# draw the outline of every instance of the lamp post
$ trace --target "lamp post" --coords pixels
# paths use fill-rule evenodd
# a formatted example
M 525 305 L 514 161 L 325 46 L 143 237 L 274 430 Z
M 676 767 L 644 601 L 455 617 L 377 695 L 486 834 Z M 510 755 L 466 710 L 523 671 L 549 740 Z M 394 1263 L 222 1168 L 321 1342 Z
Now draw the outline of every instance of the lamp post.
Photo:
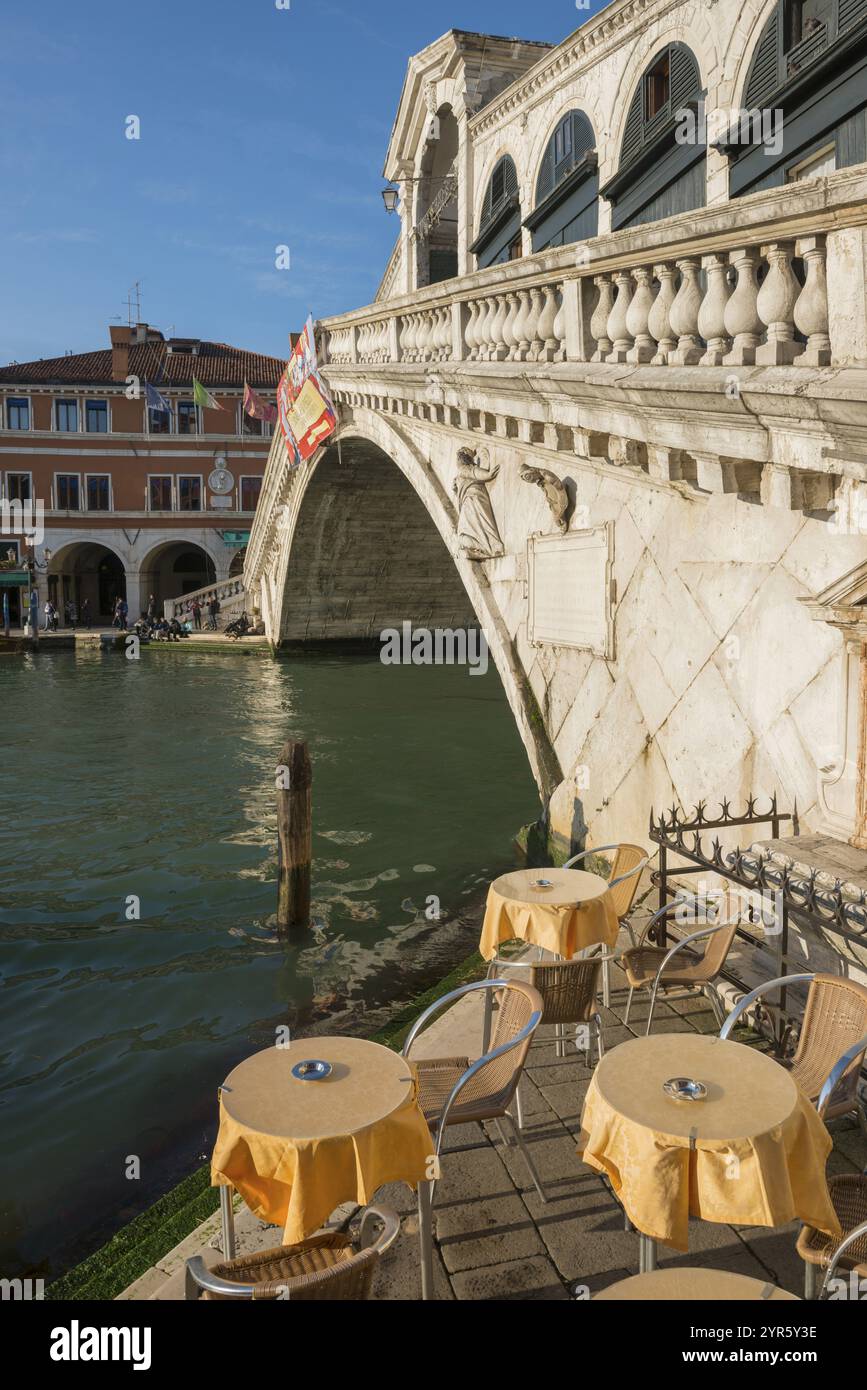
M 38 607 L 38 590 L 36 586 L 36 573 L 47 571 L 52 557 L 52 551 L 47 547 L 43 548 L 43 561 L 36 560 L 34 541 L 29 541 L 26 555 L 23 559 L 23 566 L 27 570 L 29 579 L 29 608 L 28 621 L 25 627 L 25 637 L 27 624 L 31 629 L 31 637 L 38 642 L 39 638 Z

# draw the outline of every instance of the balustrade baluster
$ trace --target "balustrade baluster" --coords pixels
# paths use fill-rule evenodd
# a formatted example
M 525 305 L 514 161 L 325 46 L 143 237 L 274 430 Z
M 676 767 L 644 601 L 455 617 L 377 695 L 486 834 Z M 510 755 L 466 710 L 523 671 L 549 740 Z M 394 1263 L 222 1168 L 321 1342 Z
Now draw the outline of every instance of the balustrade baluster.
M 712 254 L 702 258 L 702 265 L 706 274 L 707 288 L 699 310 L 698 319 L 698 330 L 708 346 L 700 361 L 701 366 L 720 366 L 733 345 L 725 330 L 725 311 L 730 295 L 727 260 L 724 254 Z
M 561 345 L 554 335 L 554 328 L 558 307 L 556 297 L 556 290 L 554 286 L 547 285 L 543 287 L 544 303 L 538 323 L 537 335 L 541 343 L 536 360 L 549 362 L 553 361 Z
M 829 325 L 826 268 L 826 251 L 824 237 L 800 238 L 796 245 L 797 254 L 804 259 L 806 270 L 806 280 L 794 308 L 794 320 L 798 329 L 807 339 L 807 346 L 794 360 L 794 365 L 805 366 L 809 365 L 824 366 L 831 364 L 831 345 L 828 331 Z
M 665 365 L 678 344 L 670 324 L 670 311 L 676 296 L 676 286 L 677 272 L 673 263 L 660 263 L 653 266 L 653 273 L 659 284 L 659 289 L 648 317 L 648 331 L 657 344 L 656 352 L 651 361 L 653 365 Z
M 612 342 L 612 348 L 605 360 L 610 363 L 621 363 L 627 361 L 627 354 L 632 345 L 632 340 L 627 328 L 627 315 L 632 295 L 632 279 L 629 271 L 618 271 L 613 278 L 617 288 L 617 296 L 608 320 L 607 333 Z
M 558 301 L 558 305 L 553 327 L 553 337 L 557 345 L 553 361 L 566 361 L 566 311 L 565 298 L 562 286 L 556 286 L 555 291 L 555 296 Z
M 514 332 L 516 340 L 516 346 L 515 359 L 520 361 L 527 360 L 531 345 L 531 337 L 528 327 L 531 309 L 531 303 L 530 294 L 525 288 L 518 292 L 519 305 L 514 324 Z
M 724 358 L 724 365 L 754 365 L 757 346 L 761 337 L 763 326 L 756 307 L 758 288 L 756 277 L 758 254 L 753 248 L 739 248 L 730 252 L 729 259 L 738 274 L 735 288 L 726 305 L 724 315 L 725 330 L 732 339 L 732 349 Z
M 590 332 L 596 346 L 590 361 L 597 362 L 604 361 L 611 350 L 612 346 L 607 327 L 614 301 L 613 285 L 609 274 L 594 276 L 594 284 L 598 287 L 599 295 L 590 323 Z
M 682 277 L 680 286 L 671 308 L 669 317 L 672 330 L 678 337 L 677 348 L 669 354 L 669 365 L 684 366 L 697 364 L 704 352 L 698 333 L 698 315 L 702 299 L 702 292 L 699 278 L 700 270 L 699 262 L 693 258 L 686 258 L 675 262 Z
M 543 347 L 543 339 L 540 333 L 540 323 L 543 310 L 543 300 L 541 292 L 537 286 L 529 290 L 530 302 L 526 322 L 526 333 L 529 343 L 527 354 L 527 360 L 536 361 Z
M 492 360 L 502 361 L 508 357 L 508 348 L 505 342 L 503 331 L 508 310 L 507 296 L 500 294 L 496 296 L 496 312 L 492 320 L 491 330 L 492 346 Z
M 479 313 L 480 309 L 479 300 L 470 300 L 469 315 L 464 332 L 464 336 L 467 352 L 467 360 L 474 360 L 478 353 L 478 345 L 476 331 L 479 320 Z
M 508 307 L 508 312 L 503 325 L 503 337 L 507 350 L 507 360 L 515 360 L 518 343 L 514 330 L 515 323 L 519 307 L 519 300 L 517 294 L 510 291 L 506 296 Z
M 633 345 L 626 354 L 626 361 L 635 364 L 649 363 L 656 352 L 656 343 L 649 333 L 649 317 L 654 301 L 651 270 L 647 267 L 639 267 L 632 273 L 636 284 L 636 290 L 626 315 L 626 330 L 633 339 Z
M 800 351 L 800 345 L 796 343 L 794 335 L 794 309 L 801 290 L 791 266 L 793 242 L 784 241 L 769 244 L 761 249 L 769 263 L 769 271 L 758 292 L 756 307 L 760 318 L 767 328 L 766 343 L 756 348 L 756 365 L 780 365 L 791 364 Z

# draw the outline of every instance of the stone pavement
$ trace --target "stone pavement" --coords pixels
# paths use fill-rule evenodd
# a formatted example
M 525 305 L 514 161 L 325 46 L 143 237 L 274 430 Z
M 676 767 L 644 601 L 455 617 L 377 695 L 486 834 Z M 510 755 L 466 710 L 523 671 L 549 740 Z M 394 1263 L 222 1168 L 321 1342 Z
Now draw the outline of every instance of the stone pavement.
M 525 1136 L 549 1196 L 546 1205 L 539 1201 L 520 1151 L 504 1146 L 495 1124 L 451 1127 L 436 1193 L 434 1275 L 438 1298 L 466 1300 L 562 1300 L 592 1294 L 638 1270 L 638 1235 L 624 1229 L 623 1211 L 600 1176 L 580 1163 L 576 1150 L 582 1103 L 592 1072 L 571 1043 L 566 1058 L 556 1057 L 552 1028 L 540 1029 L 522 1080 Z M 779 1229 L 739 1228 L 692 1221 L 687 1256 L 659 1247 L 659 1266 L 701 1265 L 752 1275 L 803 1295 L 803 1266 L 795 1250 L 798 1222 Z M 381 1188 L 376 1201 L 393 1207 L 402 1217 L 402 1233 L 379 1267 L 374 1292 L 377 1299 L 400 1300 L 420 1298 L 415 1195 L 402 1183 Z M 183 1262 L 190 1254 L 203 1252 L 209 1264 L 219 1261 L 219 1216 L 214 1216 L 122 1295 L 126 1299 L 183 1299 Z M 447 1012 L 424 1034 L 411 1055 L 477 1055 L 481 1037 L 481 1007 L 472 995 Z M 628 1028 L 622 1021 L 627 997 L 621 972 L 613 971 L 611 1009 L 602 1009 L 605 1050 L 645 1032 L 647 999 L 635 998 Z M 652 1032 L 718 1031 L 709 1003 L 701 999 L 658 1003 Z M 867 1146 L 853 1119 L 833 1124 L 834 1147 L 828 1173 L 861 1171 L 867 1162 Z M 279 1230 L 256 1220 L 244 1208 L 236 1218 L 239 1254 L 281 1243 Z M 352 1205 L 334 1214 L 332 1223 L 351 1219 Z

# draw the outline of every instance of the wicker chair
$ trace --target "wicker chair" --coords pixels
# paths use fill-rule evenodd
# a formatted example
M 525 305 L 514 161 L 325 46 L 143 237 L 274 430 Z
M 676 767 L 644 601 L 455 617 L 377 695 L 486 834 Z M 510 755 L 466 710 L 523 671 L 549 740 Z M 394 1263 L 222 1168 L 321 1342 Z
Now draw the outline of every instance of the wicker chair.
M 564 868 L 572 868 L 589 857 L 601 856 L 613 851 L 608 882 L 609 892 L 620 924 L 625 927 L 634 946 L 635 936 L 629 920 L 642 873 L 651 858 L 641 846 L 627 843 L 600 846 L 587 850 L 566 861 Z M 603 955 L 603 1003 L 607 1008 L 610 1004 L 610 955 Z
M 504 969 L 520 968 L 526 971 L 527 982 L 538 992 L 543 1002 L 542 1024 L 557 1026 L 556 1055 L 566 1056 L 565 1025 L 586 1025 L 586 1048 L 580 1048 L 576 1029 L 576 1047 L 586 1052 L 589 1066 L 590 1046 L 590 1025 L 595 1029 L 599 1061 L 604 1054 L 601 1017 L 597 1003 L 599 978 L 604 958 L 599 956 L 574 959 L 569 961 L 529 962 L 519 957 L 497 957 L 489 966 L 490 974 L 501 974 Z M 490 1010 L 486 1008 L 484 1046 L 487 1050 L 490 1028 Z M 520 1107 L 517 1121 L 521 1125 Z
M 419 1227 L 423 1300 L 433 1297 L 432 1243 L 432 1207 L 447 1126 L 495 1119 L 503 1142 L 507 1143 L 499 1121 L 507 1120 L 542 1202 L 547 1198 L 534 1162 L 508 1109 L 513 1103 L 531 1039 L 542 1018 L 542 999 L 533 987 L 523 982 L 494 979 L 462 986 L 434 1003 L 415 1022 L 404 1043 L 403 1056 L 408 1058 L 413 1044 L 426 1023 L 443 1008 L 460 998 L 480 990 L 499 995 L 499 1008 L 491 1048 L 472 1064 L 468 1057 L 423 1058 L 414 1063 L 418 1084 L 418 1100 L 436 1142 L 432 1179 L 418 1183 Z
M 646 939 L 651 929 L 669 913 L 684 909 L 684 901 L 670 903 L 656 912 L 646 925 L 639 945 L 623 952 L 620 959 L 630 987 L 624 1021 L 628 1024 L 635 989 L 650 989 L 650 1002 L 646 1030 L 649 1036 L 659 990 L 679 988 L 684 992 L 676 997 L 687 997 L 696 992 L 703 993 L 709 1000 L 719 1024 L 723 1024 L 724 1014 L 714 983 L 723 968 L 744 911 L 734 895 L 726 893 L 719 904 L 717 914 L 721 919 L 683 938 L 670 948 L 645 945 Z M 698 956 L 690 949 L 699 939 L 707 942 L 702 955 Z M 689 898 L 695 909 L 700 900 Z
M 867 1119 L 858 1098 L 858 1079 L 867 1048 L 867 987 L 843 977 L 819 973 L 793 975 L 766 982 L 743 998 L 729 1015 L 720 1034 L 724 1038 L 729 1036 L 737 1020 L 763 995 L 774 989 L 798 983 L 810 983 L 797 1050 L 792 1058 L 781 1061 L 804 1093 L 817 1105 L 828 1081 L 835 1076 L 835 1083 L 823 1106 L 823 1115 L 827 1122 L 855 1111 L 863 1131 L 867 1134 Z M 837 1064 L 845 1055 L 849 1060 L 846 1067 L 840 1071 Z
M 186 1262 L 186 1299 L 244 1299 L 257 1301 L 364 1300 L 369 1298 L 374 1272 L 380 1258 L 391 1245 L 399 1232 L 399 1218 L 389 1209 L 370 1206 L 364 1212 L 357 1251 L 348 1233 L 336 1231 L 320 1232 L 295 1245 L 269 1249 L 208 1268 L 200 1255 Z M 367 1243 L 372 1219 L 383 1222 L 383 1229 L 371 1244 Z
M 809 1300 L 816 1298 L 819 1271 L 824 1267 L 826 1271 L 822 1286 L 822 1295 L 826 1292 L 834 1271 L 839 1266 L 856 1273 L 859 1277 L 867 1278 L 867 1173 L 860 1175 L 840 1175 L 831 1178 L 828 1183 L 829 1193 L 843 1233 L 843 1240 L 837 1248 L 828 1235 L 808 1226 L 802 1228 L 796 1246 L 798 1252 L 805 1264 L 805 1298 Z M 855 1237 L 847 1245 L 848 1237 Z

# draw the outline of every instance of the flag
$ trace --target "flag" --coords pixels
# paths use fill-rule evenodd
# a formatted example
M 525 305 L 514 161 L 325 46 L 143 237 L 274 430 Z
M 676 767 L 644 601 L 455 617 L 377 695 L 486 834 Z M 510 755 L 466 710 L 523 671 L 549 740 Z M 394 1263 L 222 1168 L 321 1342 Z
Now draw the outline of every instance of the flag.
M 198 380 L 193 376 L 193 394 L 194 402 L 197 406 L 209 409 L 222 410 L 223 408 Z
M 277 419 L 277 410 L 275 406 L 264 402 L 245 381 L 244 387 L 243 408 L 247 416 L 269 423 L 274 423 Z
M 295 346 L 277 390 L 279 418 L 287 446 L 299 460 L 308 460 L 336 427 L 336 414 L 325 386 L 318 372 L 312 317 L 307 322 Z
M 156 388 L 146 381 L 145 384 L 146 402 L 148 408 L 154 411 L 164 413 L 171 413 L 171 408 L 170 403 Z

